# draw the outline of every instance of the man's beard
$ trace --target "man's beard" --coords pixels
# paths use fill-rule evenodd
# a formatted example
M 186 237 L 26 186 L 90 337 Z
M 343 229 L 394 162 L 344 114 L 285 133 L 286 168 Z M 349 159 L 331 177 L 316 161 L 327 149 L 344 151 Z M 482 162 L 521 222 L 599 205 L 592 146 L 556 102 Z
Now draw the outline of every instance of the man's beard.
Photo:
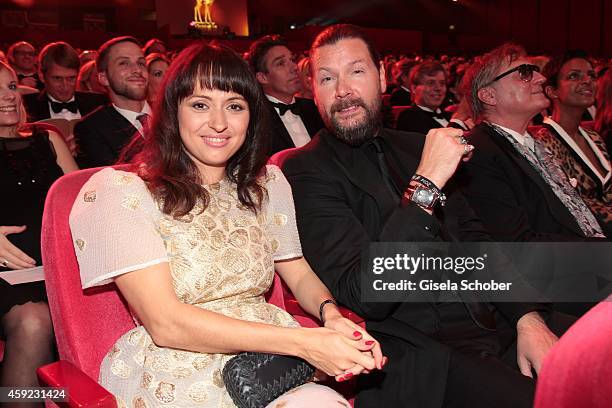
M 147 87 L 140 88 L 132 87 L 126 82 L 122 83 L 113 81 L 109 81 L 109 85 L 113 92 L 118 95 L 124 97 L 128 99 L 137 101 L 141 101 L 145 100 L 147 91 Z
M 329 117 L 325 112 L 322 116 L 328 130 L 344 143 L 357 147 L 373 139 L 381 128 L 381 114 L 380 116 L 381 101 L 380 97 L 375 99 L 373 106 L 369 107 L 361 98 L 355 98 L 347 100 L 340 100 L 331 105 L 331 111 Z M 354 105 L 362 107 L 365 111 L 365 116 L 361 122 L 357 123 L 350 127 L 343 127 L 333 114 Z

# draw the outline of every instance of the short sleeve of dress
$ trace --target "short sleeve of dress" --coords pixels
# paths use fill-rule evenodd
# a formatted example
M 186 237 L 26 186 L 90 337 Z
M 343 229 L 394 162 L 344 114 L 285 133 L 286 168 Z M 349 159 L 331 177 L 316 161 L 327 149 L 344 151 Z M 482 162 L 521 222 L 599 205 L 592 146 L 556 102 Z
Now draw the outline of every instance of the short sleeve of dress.
M 85 288 L 108 283 L 116 276 L 156 264 L 169 261 L 165 247 L 156 222 L 159 211 L 143 180 L 133 173 L 107 168 L 95 174 L 84 184 L 72 208 L 69 219 L 73 242 L 79 265 L 82 287 Z
M 274 261 L 279 261 L 302 257 L 302 251 L 297 227 L 293 197 L 290 185 L 280 169 L 276 166 L 268 164 L 267 169 L 267 181 L 266 185 L 269 201 L 266 210 L 267 219 L 266 223 L 268 236 L 270 238 Z

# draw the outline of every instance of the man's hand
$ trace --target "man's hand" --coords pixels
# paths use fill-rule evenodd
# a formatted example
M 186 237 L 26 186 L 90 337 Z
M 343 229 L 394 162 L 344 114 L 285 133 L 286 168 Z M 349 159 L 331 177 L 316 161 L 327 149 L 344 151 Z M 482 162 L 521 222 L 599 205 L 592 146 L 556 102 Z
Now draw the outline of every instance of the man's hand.
M 532 373 L 532 368 L 539 373 L 544 358 L 552 346 L 558 341 L 558 337 L 551 332 L 541 317 L 537 312 L 530 312 L 521 317 L 517 324 L 517 360 L 521 373 L 526 376 L 533 378 Z
M 465 141 L 463 137 L 463 131 L 455 128 L 437 128 L 432 129 L 428 132 L 418 168 L 417 167 L 416 173 L 430 180 L 441 190 L 446 183 L 454 174 L 461 160 L 473 150 L 473 146 L 461 143 Z

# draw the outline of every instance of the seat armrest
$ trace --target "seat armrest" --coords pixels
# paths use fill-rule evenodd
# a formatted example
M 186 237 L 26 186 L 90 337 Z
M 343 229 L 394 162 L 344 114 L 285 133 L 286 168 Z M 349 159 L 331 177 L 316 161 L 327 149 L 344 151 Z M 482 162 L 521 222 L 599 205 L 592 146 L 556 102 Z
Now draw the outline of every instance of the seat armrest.
M 44 387 L 61 387 L 67 389 L 67 402 L 56 402 L 60 407 L 81 408 L 117 408 L 117 404 L 114 396 L 103 387 L 71 363 L 65 360 L 61 360 L 38 368 L 37 373 L 40 384 Z

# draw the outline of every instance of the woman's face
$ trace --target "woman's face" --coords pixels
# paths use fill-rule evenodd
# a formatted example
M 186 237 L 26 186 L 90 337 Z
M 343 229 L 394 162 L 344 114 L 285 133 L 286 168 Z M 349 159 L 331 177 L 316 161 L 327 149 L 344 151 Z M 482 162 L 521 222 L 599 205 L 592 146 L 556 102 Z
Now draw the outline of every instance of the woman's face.
M 566 62 L 561 68 L 558 75 L 558 88 L 551 91 L 553 100 L 557 99 L 559 103 L 570 106 L 585 108 L 589 107 L 595 102 L 596 80 L 596 76 L 593 68 L 587 60 L 580 58 L 575 58 Z
M 149 99 L 154 98 L 157 92 L 162 81 L 164 75 L 169 65 L 165 61 L 161 60 L 156 60 L 150 64 L 149 68 L 149 72 L 148 93 Z
M 18 90 L 18 84 L 16 76 L 10 71 L 1 67 L 0 68 L 0 127 L 13 127 L 19 123 L 20 117 L 21 96 Z
M 201 89 L 198 84 L 191 96 L 187 97 L 179 104 L 178 111 L 179 130 L 183 145 L 187 153 L 199 169 L 204 181 L 208 183 L 219 181 L 225 174 L 225 169 L 228 161 L 240 148 L 244 143 L 249 123 L 250 115 L 248 103 L 242 95 L 232 92 L 226 92 L 215 89 Z

